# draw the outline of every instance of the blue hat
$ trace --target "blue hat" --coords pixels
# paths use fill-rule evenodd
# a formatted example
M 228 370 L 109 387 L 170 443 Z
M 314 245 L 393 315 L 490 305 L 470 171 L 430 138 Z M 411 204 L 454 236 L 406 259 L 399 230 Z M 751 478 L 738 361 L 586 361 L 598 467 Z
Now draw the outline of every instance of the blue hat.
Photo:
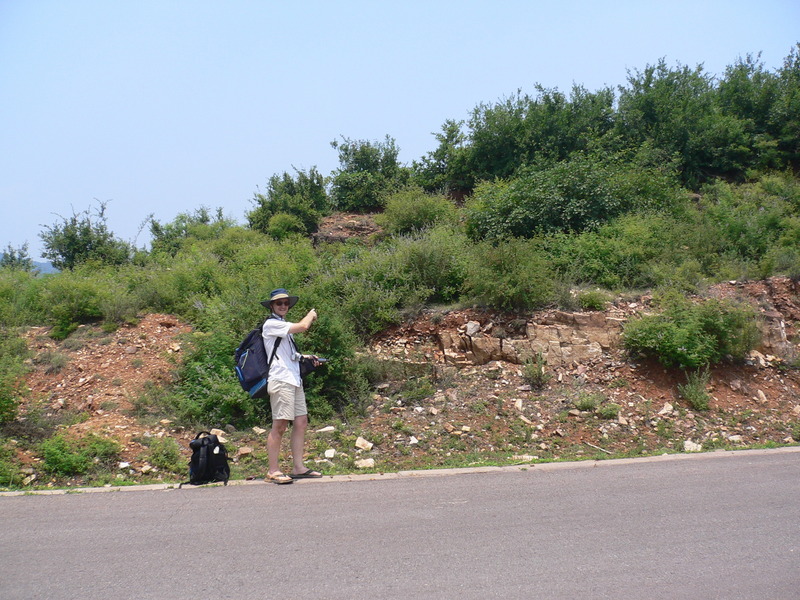
M 285 288 L 279 288 L 272 291 L 270 295 L 269 299 L 261 302 L 262 305 L 267 308 L 271 308 L 271 303 L 276 300 L 288 298 L 289 302 L 289 308 L 293 307 L 297 302 L 300 298 L 297 296 L 291 296 Z

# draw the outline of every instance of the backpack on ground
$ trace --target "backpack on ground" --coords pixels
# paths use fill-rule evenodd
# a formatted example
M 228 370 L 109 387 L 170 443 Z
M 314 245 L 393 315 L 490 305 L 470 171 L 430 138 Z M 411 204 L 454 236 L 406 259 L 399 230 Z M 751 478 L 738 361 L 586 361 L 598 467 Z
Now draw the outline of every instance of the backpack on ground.
M 241 386 L 252 398 L 260 399 L 267 397 L 267 384 L 270 367 L 282 338 L 277 338 L 271 356 L 268 361 L 263 341 L 263 326 L 252 330 L 245 338 L 234 353 L 235 371 Z
M 220 442 L 218 436 L 202 430 L 189 444 L 192 454 L 189 464 L 189 481 L 184 483 L 196 485 L 222 481 L 226 486 L 230 475 L 230 468 L 228 464 L 227 452 L 224 445 Z M 185 484 L 181 483 L 178 488 Z

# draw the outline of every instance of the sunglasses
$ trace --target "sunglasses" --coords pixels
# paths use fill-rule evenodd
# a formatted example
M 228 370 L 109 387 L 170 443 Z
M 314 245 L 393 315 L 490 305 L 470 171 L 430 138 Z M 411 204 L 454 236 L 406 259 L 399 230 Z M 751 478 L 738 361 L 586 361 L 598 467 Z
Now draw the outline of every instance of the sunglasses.
M 273 304 L 277 306 L 289 306 L 290 303 L 289 300 L 276 300 L 272 302 L 274 303 Z

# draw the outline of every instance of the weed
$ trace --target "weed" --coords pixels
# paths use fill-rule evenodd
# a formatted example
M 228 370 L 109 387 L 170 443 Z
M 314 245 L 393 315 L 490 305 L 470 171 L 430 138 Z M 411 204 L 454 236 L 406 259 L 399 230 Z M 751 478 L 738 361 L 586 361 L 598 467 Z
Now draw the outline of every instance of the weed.
M 38 354 L 34 360 L 35 364 L 43 365 L 46 374 L 56 374 L 62 371 L 69 361 L 69 358 L 64 354 L 60 352 L 51 350 L 47 350 Z
M 101 466 L 108 466 L 118 455 L 121 449 L 118 443 L 114 441 L 95 434 L 90 434 L 84 438 L 76 439 L 68 437 L 63 432 L 41 443 L 40 449 L 43 457 L 43 465 L 45 470 L 55 475 L 68 476 L 84 474 Z
M 687 383 L 683 385 L 678 383 L 678 390 L 680 394 L 690 405 L 693 409 L 703 411 L 708 410 L 710 397 L 706 390 L 710 379 L 710 372 L 706 369 L 702 369 L 695 371 L 687 372 Z
M 146 460 L 152 465 L 162 470 L 174 473 L 182 472 L 185 468 L 185 464 L 180 447 L 175 439 L 170 437 L 157 438 L 153 437 L 143 439 L 148 447 L 146 455 Z
M 619 414 L 621 408 L 619 405 L 612 403 L 601 406 L 597 411 L 599 416 L 604 419 L 615 419 Z
M 575 406 L 578 410 L 585 411 L 594 411 L 598 404 L 598 398 L 599 394 L 580 394 L 578 398 L 575 402 Z
M 600 290 L 589 290 L 579 294 L 577 300 L 581 309 L 585 311 L 602 311 L 609 300 L 608 294 Z
M 546 371 L 547 362 L 542 352 L 537 352 L 533 359 L 528 359 L 524 362 L 522 370 L 523 372 L 523 377 L 533 389 L 542 389 L 553 376 Z
M 435 388 L 429 379 L 425 378 L 414 378 L 407 380 L 402 389 L 402 394 L 405 399 L 412 401 L 417 401 L 431 396 L 436 392 Z

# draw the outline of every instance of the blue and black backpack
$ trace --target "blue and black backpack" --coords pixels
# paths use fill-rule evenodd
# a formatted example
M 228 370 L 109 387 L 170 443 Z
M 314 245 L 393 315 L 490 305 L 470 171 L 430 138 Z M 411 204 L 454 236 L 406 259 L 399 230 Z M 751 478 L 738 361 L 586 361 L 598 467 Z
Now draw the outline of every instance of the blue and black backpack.
M 282 338 L 277 338 L 271 355 L 268 361 L 263 341 L 263 326 L 252 330 L 245 338 L 234 353 L 235 371 L 241 386 L 251 397 L 258 399 L 267 397 L 267 386 L 269 370 Z

